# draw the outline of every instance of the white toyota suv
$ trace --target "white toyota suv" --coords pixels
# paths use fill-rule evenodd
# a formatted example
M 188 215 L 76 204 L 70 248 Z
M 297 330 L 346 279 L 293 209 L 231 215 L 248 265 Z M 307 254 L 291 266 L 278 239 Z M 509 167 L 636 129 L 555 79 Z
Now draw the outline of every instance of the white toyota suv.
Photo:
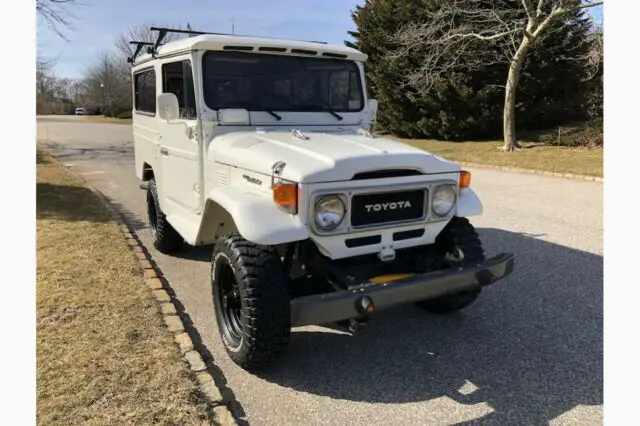
M 190 31 L 191 37 L 162 44 L 165 34 L 179 30 L 151 28 L 159 34 L 155 43 L 136 42 L 136 52 L 131 58 L 134 95 L 133 126 L 136 176 L 147 183 L 148 215 L 155 248 L 164 253 L 176 252 L 184 245 L 212 245 L 211 289 L 220 337 L 232 361 L 250 371 L 268 365 L 288 344 L 291 327 L 340 322 L 354 330 L 375 312 L 404 303 L 413 303 L 431 313 L 451 313 L 474 302 L 484 287 L 512 273 L 515 255 L 506 253 L 486 260 L 481 240 L 467 217 L 482 214 L 482 204 L 470 186 L 471 175 L 455 164 L 424 151 L 371 133 L 378 103 L 368 97 L 363 73 L 366 55 L 349 47 L 321 43 L 205 33 Z

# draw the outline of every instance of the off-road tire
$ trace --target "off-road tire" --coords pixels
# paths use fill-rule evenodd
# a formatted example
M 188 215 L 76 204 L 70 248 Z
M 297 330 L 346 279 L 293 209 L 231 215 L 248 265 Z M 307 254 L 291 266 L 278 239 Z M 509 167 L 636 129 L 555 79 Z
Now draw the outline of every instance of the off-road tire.
M 452 247 L 458 247 L 465 255 L 461 265 L 474 265 L 485 261 L 485 256 L 481 241 L 475 229 L 467 218 L 458 217 L 454 217 L 439 235 L 436 240 L 436 246 L 441 247 L 443 251 Z M 447 295 L 434 299 L 426 300 L 418 302 L 417 305 L 429 312 L 436 314 L 450 314 L 465 308 L 475 301 L 478 297 L 481 291 L 481 289 L 460 292 Z
M 246 240 L 238 234 L 229 234 L 219 238 L 214 247 L 211 264 L 212 292 L 219 334 L 226 351 L 232 361 L 247 371 L 253 372 L 269 365 L 281 354 L 289 342 L 290 334 L 290 299 L 286 286 L 286 280 L 280 258 L 273 247 L 257 245 Z M 229 295 L 226 300 L 223 293 Z M 235 295 L 231 290 L 236 289 Z
M 155 248 L 162 253 L 169 254 L 177 251 L 182 247 L 183 239 L 167 220 L 160 207 L 156 183 L 154 178 L 148 181 L 147 192 L 147 206 L 148 216 L 152 237 L 152 241 Z

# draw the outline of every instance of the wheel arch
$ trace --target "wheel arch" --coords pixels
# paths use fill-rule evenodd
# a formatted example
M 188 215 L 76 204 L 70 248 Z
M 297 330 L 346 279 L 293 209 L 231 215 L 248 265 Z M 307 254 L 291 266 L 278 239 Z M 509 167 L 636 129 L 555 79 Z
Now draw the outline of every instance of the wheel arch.
M 273 246 L 303 240 L 309 237 L 307 229 L 298 216 L 289 214 L 279 209 L 270 198 L 239 191 L 233 188 L 224 187 L 212 189 L 206 200 L 200 229 L 197 240 L 199 244 L 211 244 L 221 235 L 231 232 L 237 232 L 245 239 L 257 244 Z
M 483 207 L 482 203 L 480 199 L 474 191 L 470 188 L 466 188 L 462 190 L 461 189 L 458 199 L 456 210 L 456 216 L 463 217 L 478 216 L 483 214 Z
M 210 199 L 206 199 L 205 205 L 203 213 L 202 222 L 197 239 L 198 244 L 212 244 L 216 242 L 219 237 L 225 234 L 238 232 L 240 233 L 234 219 L 228 211 L 224 207 L 214 200 Z

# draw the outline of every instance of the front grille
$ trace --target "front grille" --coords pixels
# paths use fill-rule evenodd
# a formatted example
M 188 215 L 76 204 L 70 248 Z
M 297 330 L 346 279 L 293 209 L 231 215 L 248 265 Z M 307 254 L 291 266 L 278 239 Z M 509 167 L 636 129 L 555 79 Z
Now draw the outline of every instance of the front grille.
M 351 210 L 351 225 L 355 227 L 418 220 L 424 217 L 426 193 L 425 189 L 414 190 L 368 194 L 362 194 L 354 195 L 352 199 Z

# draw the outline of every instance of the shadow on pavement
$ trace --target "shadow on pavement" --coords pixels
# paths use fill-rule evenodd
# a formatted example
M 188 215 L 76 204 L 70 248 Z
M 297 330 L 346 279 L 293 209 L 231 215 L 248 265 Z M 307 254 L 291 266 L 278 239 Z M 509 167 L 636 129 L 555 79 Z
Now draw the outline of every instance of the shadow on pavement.
M 209 245 L 205 245 L 201 246 L 193 247 L 186 245 L 185 246 L 184 250 L 172 254 L 172 257 L 193 260 L 207 263 L 211 261 L 212 256 L 213 244 Z
M 98 160 L 108 162 L 112 162 L 127 164 L 134 164 L 134 147 L 132 141 L 129 141 L 116 145 L 94 148 L 70 148 L 61 146 L 55 142 L 49 142 L 48 145 L 55 149 L 55 156 L 60 162 L 75 161 L 80 160 L 85 161 Z
M 489 254 L 505 251 L 516 252 L 516 268 L 512 276 L 485 290 L 476 303 L 465 310 L 450 316 L 431 315 L 411 306 L 380 313 L 370 326 L 354 336 L 329 332 L 294 331 L 290 346 L 282 359 L 271 371 L 261 374 L 262 379 L 304 392 L 339 399 L 377 403 L 403 403 L 424 401 L 445 396 L 463 404 L 488 403 L 495 411 L 479 421 L 497 424 L 543 424 L 578 405 L 602 405 L 602 284 L 603 274 L 602 257 L 518 234 L 496 229 L 479 229 Z M 467 396 L 458 391 L 468 381 L 478 388 Z

